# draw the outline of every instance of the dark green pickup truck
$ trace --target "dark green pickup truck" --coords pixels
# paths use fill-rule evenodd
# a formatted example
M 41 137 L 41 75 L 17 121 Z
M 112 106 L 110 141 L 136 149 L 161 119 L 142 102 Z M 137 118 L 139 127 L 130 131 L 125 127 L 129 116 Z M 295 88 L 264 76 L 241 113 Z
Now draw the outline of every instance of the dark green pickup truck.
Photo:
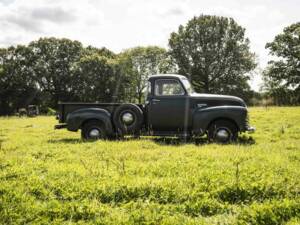
M 148 82 L 146 103 L 144 105 L 138 104 L 116 103 L 59 103 L 60 109 L 57 117 L 60 123 L 54 127 L 57 129 L 66 128 L 70 131 L 77 131 L 81 129 L 82 138 L 87 139 L 96 139 L 118 137 L 126 135 L 170 136 L 189 137 L 198 137 L 207 134 L 209 140 L 219 142 L 226 143 L 235 140 L 240 132 L 253 132 L 255 129 L 249 125 L 247 107 L 244 101 L 238 97 L 222 95 L 200 94 L 194 92 L 190 83 L 186 77 L 180 75 L 164 74 L 151 76 Z

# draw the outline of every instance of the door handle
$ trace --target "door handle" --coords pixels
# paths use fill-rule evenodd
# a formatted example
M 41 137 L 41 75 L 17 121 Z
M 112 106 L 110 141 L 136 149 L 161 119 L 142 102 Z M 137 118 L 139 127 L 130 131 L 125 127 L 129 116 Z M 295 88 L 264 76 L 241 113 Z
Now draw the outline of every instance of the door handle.
M 156 102 L 160 102 L 160 100 L 158 99 L 152 99 L 153 104 L 158 103 Z
M 198 109 L 199 108 L 206 107 L 208 105 L 206 104 L 197 104 Z

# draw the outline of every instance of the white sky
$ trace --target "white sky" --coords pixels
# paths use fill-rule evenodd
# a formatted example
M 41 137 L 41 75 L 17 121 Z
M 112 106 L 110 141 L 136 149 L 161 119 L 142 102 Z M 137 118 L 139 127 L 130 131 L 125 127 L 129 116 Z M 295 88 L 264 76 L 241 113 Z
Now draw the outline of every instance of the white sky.
M 195 15 L 206 14 L 233 17 L 237 23 L 246 28 L 246 35 L 251 41 L 251 50 L 257 54 L 260 69 L 265 67 L 270 57 L 264 47 L 266 42 L 272 41 L 275 35 L 282 32 L 283 28 L 293 23 L 300 21 L 300 1 L 294 0 L 246 0 L 164 0 L 68 0 L 0 0 L 0 47 L 19 44 L 26 44 L 41 37 L 64 37 L 81 41 L 85 45 L 92 45 L 96 47 L 106 47 L 117 53 L 124 49 L 141 45 L 155 45 L 167 47 L 170 33 L 177 30 L 179 25 L 184 24 Z M 257 91 L 260 83 L 259 75 L 256 75 L 250 84 Z

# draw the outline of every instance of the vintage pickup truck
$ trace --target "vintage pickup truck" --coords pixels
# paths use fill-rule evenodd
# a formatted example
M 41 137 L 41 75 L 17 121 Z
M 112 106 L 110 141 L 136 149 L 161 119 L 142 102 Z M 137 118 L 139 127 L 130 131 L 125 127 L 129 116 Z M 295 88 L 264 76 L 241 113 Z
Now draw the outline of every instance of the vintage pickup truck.
M 59 103 L 60 108 L 57 117 L 60 123 L 54 127 L 57 129 L 66 128 L 70 131 L 76 131 L 81 130 L 82 139 L 97 139 L 119 137 L 126 135 L 168 136 L 189 137 L 198 137 L 207 134 L 208 140 L 217 142 L 226 143 L 237 140 L 238 133 L 243 132 L 253 132 L 255 129 L 249 125 L 247 106 L 243 100 L 237 97 L 224 95 L 202 94 L 195 93 L 190 83 L 186 77 L 181 75 L 165 74 L 149 76 L 145 104 L 117 103 Z

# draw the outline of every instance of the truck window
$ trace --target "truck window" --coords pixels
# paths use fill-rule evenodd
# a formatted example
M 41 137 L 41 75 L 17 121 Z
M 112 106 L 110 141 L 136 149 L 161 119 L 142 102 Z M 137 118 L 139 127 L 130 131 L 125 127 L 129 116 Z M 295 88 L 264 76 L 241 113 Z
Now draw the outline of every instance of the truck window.
M 172 79 L 161 79 L 155 81 L 155 95 L 157 96 L 161 96 L 180 95 L 184 95 L 185 93 L 183 88 L 180 82 L 176 80 Z
M 191 94 L 192 93 L 194 93 L 193 86 L 192 88 L 191 84 L 187 78 L 182 78 L 181 80 L 184 86 L 187 91 L 187 92 Z
M 148 81 L 147 84 L 146 89 L 147 87 L 147 91 L 146 93 L 147 97 L 149 95 L 151 95 L 151 82 Z
M 146 86 L 144 94 L 144 101 L 146 104 L 148 97 L 149 96 L 153 93 L 151 93 L 151 82 L 148 81 L 146 85 Z

